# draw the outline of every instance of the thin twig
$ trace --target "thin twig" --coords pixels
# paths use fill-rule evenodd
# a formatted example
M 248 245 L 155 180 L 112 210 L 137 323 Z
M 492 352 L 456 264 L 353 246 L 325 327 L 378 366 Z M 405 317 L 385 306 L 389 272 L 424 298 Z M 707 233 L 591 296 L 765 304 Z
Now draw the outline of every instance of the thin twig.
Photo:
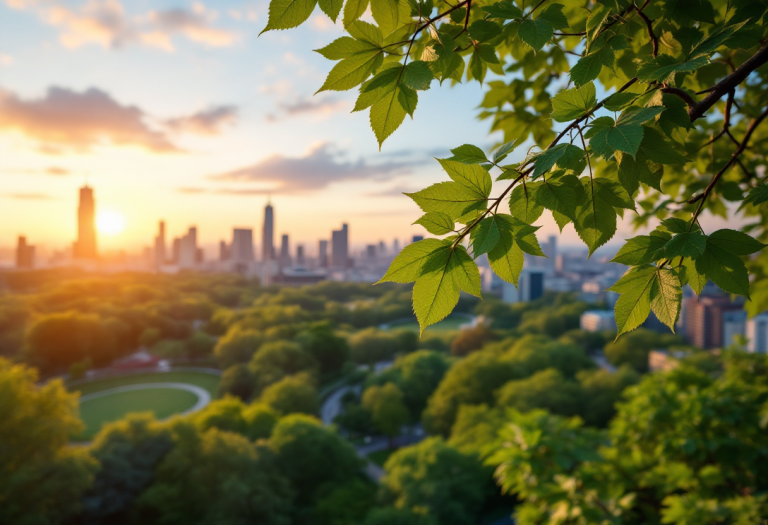
M 688 92 L 682 89 L 670 86 L 665 84 L 661 89 L 662 92 L 674 95 L 682 99 L 690 109 L 696 105 L 696 101 L 692 98 Z
M 658 54 L 658 40 L 653 31 L 652 27 L 653 21 L 650 20 L 637 5 L 633 4 L 634 9 L 645 23 L 649 37 L 651 41 L 652 47 L 652 55 L 655 59 Z

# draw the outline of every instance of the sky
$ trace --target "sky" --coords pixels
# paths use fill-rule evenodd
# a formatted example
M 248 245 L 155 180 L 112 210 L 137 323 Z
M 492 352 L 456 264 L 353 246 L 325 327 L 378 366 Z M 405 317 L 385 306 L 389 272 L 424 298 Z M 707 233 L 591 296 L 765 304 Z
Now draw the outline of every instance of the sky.
M 310 248 L 347 221 L 353 245 L 407 238 L 424 230 L 410 224 L 420 216 L 419 208 L 401 192 L 417 190 L 445 179 L 433 157 L 449 156 L 448 149 L 468 142 L 488 149 L 502 137 L 488 134 L 488 124 L 475 118 L 484 90 L 477 82 L 451 87 L 436 84 L 421 94 L 415 115 L 379 148 L 368 123 L 368 111 L 351 113 L 357 91 L 314 94 L 334 64 L 313 51 L 342 36 L 340 25 L 335 25 L 317 9 L 302 28 L 258 34 L 266 24 L 268 1 L 66 0 L 0 0 L 0 247 L 13 245 L 17 235 L 26 234 L 30 243 L 61 250 L 76 238 L 77 189 L 86 183 L 94 187 L 98 211 L 125 221 L 121 233 L 100 232 L 101 248 L 136 250 L 151 244 L 159 220 L 165 220 L 169 236 L 178 236 L 195 224 L 203 245 L 231 239 L 233 227 L 252 227 L 260 243 L 263 208 L 269 197 L 275 207 L 277 234 L 289 233 L 293 243 L 306 243 Z M 565 244 L 579 242 L 570 226 L 560 241 Z M 551 219 L 542 228 L 543 235 L 557 232 Z M 631 236 L 631 227 L 622 224 L 618 237 Z

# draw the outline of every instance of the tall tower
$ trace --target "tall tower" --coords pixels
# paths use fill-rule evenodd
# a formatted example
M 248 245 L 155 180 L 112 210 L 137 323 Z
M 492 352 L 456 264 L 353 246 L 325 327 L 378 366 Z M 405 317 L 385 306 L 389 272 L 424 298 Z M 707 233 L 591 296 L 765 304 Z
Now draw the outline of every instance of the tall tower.
M 282 235 L 280 256 L 279 261 L 280 270 L 290 267 L 292 263 L 291 260 L 290 252 L 289 235 L 286 234 Z
M 158 233 L 155 239 L 155 267 L 160 268 L 166 261 L 166 248 L 165 225 L 164 221 L 159 221 Z
M 269 201 L 265 207 L 262 240 L 262 261 L 275 260 L 274 235 L 274 209 Z
M 331 262 L 333 267 L 337 269 L 347 269 L 349 266 L 348 231 L 348 225 L 344 223 L 341 229 L 332 231 L 332 236 L 331 249 L 332 247 Z
M 78 237 L 73 247 L 74 257 L 78 259 L 97 259 L 97 254 L 95 220 L 95 202 L 92 188 L 85 186 L 79 189 L 78 226 Z

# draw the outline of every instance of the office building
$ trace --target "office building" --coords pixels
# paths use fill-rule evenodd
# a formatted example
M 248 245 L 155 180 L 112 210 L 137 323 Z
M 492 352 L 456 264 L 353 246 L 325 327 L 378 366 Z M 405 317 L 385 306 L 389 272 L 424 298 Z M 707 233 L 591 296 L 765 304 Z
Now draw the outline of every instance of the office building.
M 302 245 L 298 245 L 296 249 L 296 265 L 300 267 L 302 267 L 306 265 L 304 250 L 304 246 Z
M 281 270 L 282 270 L 291 266 L 291 261 L 289 240 L 289 236 L 286 234 L 282 235 L 279 262 L 279 266 Z
M 376 256 L 376 245 L 367 245 L 365 255 L 366 259 L 370 261 L 375 260 Z
M 180 268 L 194 268 L 202 257 L 197 245 L 197 227 L 190 227 L 186 235 L 185 235 L 179 239 L 178 259 L 177 263 Z
M 77 259 L 97 259 L 97 248 L 95 218 L 95 202 L 92 188 L 85 186 L 79 189 L 78 224 L 78 236 L 73 246 L 73 256 Z
M 501 291 L 502 301 L 507 303 L 526 302 L 533 301 L 543 296 L 544 292 L 544 271 L 539 269 L 532 269 L 524 268 L 521 273 L 518 280 L 518 286 L 516 287 L 511 283 L 504 281 L 501 286 Z
M 262 239 L 262 261 L 270 261 L 275 259 L 274 234 L 274 210 L 270 202 L 265 206 Z
M 723 331 L 722 346 L 726 347 L 734 344 L 738 344 L 746 334 L 747 312 L 744 310 L 731 310 L 723 312 Z
M 246 267 L 254 262 L 254 253 L 253 230 L 244 228 L 235 228 L 233 231 L 233 237 L 231 245 L 229 249 L 230 255 L 230 259 L 237 265 Z
M 328 240 L 319 240 L 319 252 L 318 263 L 321 268 L 327 268 L 329 264 L 328 249 Z
M 171 263 L 177 266 L 179 262 L 181 243 L 181 238 L 175 237 L 172 242 L 172 252 Z
M 734 335 L 739 333 L 739 324 L 745 328 L 746 320 L 739 314 L 733 315 L 729 312 L 744 311 L 741 303 L 732 302 L 729 295 L 713 296 L 703 296 L 697 297 L 693 296 L 682 299 L 683 331 L 689 343 L 706 349 L 719 348 L 731 344 Z
M 384 242 L 382 241 L 380 241 L 378 247 L 378 252 L 380 256 L 382 256 L 386 255 L 386 246 Z
M 768 312 L 764 312 L 747 321 L 746 326 L 746 336 L 748 340 L 747 347 L 748 351 L 753 353 L 768 354 Z
M 231 253 L 230 248 L 222 239 L 219 243 L 219 260 L 223 262 L 229 261 L 231 257 Z
M 16 251 L 16 269 L 33 269 L 35 265 L 35 246 L 27 244 L 26 237 L 24 236 L 19 236 L 18 239 Z
M 332 246 L 331 262 L 334 269 L 347 269 L 349 266 L 349 234 L 348 225 L 344 223 L 341 229 L 332 231 Z
M 160 220 L 158 227 L 158 233 L 154 240 L 154 268 L 160 268 L 166 261 L 166 243 L 165 222 Z
M 399 241 L 398 239 L 394 239 L 393 244 L 393 254 L 397 254 L 400 252 Z
M 613 311 L 609 310 L 592 310 L 583 313 L 580 318 L 580 329 L 591 332 L 611 331 L 615 331 L 617 327 Z

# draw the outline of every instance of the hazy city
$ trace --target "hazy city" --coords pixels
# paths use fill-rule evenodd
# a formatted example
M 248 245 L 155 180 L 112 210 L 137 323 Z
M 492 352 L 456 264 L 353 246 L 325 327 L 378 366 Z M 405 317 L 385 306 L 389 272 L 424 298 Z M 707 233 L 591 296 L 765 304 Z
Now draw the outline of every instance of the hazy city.
M 0 0 L 0 525 L 768 525 L 768 118 L 768 0 L 219 0 Z

